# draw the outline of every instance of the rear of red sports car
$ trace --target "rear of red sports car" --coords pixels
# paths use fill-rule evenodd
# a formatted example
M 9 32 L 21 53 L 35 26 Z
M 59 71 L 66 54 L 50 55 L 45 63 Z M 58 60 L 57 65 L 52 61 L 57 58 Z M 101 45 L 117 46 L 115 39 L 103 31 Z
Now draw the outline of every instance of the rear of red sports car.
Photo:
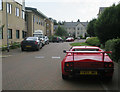
M 65 53 L 67 53 L 61 64 L 62 68 L 62 77 L 63 79 L 67 79 L 70 76 L 99 76 L 105 79 L 105 78 L 110 80 L 110 78 L 111 80 L 113 75 L 114 69 L 114 65 L 112 61 L 109 57 L 104 51 L 97 47 L 97 48 L 92 47 L 92 50 L 90 46 L 85 47 L 79 46 L 81 47 L 74 47 L 69 51 Z M 77 51 L 75 50 L 76 48 L 77 50 Z

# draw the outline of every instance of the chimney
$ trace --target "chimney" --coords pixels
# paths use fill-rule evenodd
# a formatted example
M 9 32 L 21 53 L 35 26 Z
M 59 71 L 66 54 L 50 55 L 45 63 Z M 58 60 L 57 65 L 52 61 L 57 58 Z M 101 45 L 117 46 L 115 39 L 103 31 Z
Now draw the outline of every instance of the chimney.
M 26 11 L 25 10 L 25 0 L 22 0 L 22 10 Z

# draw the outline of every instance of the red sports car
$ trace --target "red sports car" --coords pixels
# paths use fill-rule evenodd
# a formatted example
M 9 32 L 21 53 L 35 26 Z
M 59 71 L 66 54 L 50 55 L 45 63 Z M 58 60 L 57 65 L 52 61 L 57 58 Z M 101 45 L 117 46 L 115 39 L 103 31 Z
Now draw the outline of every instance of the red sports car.
M 66 40 L 66 42 L 70 42 L 74 41 L 74 38 L 72 37 L 68 37 Z
M 111 80 L 113 75 L 114 69 L 114 64 L 113 62 L 106 53 L 111 53 L 111 51 L 104 51 L 98 47 L 92 46 L 74 46 L 68 51 L 65 50 L 62 52 L 67 53 L 65 57 L 61 63 L 62 73 L 62 78 L 64 79 L 68 79 L 70 75 L 71 76 L 77 76 L 75 75 L 84 76 L 90 75 L 88 76 L 100 76 L 104 79 Z

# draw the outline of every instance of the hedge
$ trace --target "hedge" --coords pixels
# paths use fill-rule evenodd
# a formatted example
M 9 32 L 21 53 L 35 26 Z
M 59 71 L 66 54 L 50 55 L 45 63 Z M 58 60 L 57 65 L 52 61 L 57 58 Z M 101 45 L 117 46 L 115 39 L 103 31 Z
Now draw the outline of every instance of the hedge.
M 112 51 L 112 54 L 110 56 L 112 60 L 116 62 L 120 61 L 120 37 L 119 39 L 115 39 L 109 40 L 105 43 L 105 50 L 108 51 Z
M 99 46 L 100 48 L 100 42 L 98 38 L 96 37 L 90 37 L 92 38 L 88 38 L 86 41 L 87 44 L 94 46 Z

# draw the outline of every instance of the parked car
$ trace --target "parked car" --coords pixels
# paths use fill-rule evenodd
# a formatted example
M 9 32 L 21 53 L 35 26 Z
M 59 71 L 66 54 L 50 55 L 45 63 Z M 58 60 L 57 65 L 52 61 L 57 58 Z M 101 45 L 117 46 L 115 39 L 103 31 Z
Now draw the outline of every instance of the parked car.
M 86 37 L 86 40 L 89 38 L 91 37 Z
M 57 43 L 62 42 L 63 42 L 63 39 L 60 37 L 53 37 L 52 42 L 59 42 Z
M 68 79 L 70 75 L 75 76 L 87 76 L 85 77 L 90 76 L 97 76 L 103 79 L 111 80 L 113 75 L 114 69 L 114 64 L 112 60 L 110 58 L 106 53 L 111 53 L 111 51 L 104 51 L 98 47 L 90 46 L 74 46 L 68 51 L 64 50 L 64 53 L 67 53 L 65 57 L 61 63 L 62 73 L 62 78 L 64 79 Z
M 42 48 L 45 44 L 45 41 L 44 36 L 39 36 L 39 40 L 40 39 L 42 43 Z
M 44 36 L 45 42 L 45 44 L 49 44 L 49 38 L 46 36 Z
M 68 37 L 66 40 L 66 42 L 70 42 L 74 41 L 74 38 L 72 37 Z
M 44 37 L 43 32 L 42 30 L 35 30 L 35 32 L 33 34 L 34 37 L 39 37 L 40 41 L 41 39 L 42 45 L 43 47 L 45 45 L 45 41 Z
M 24 39 L 21 43 L 21 51 L 28 50 L 38 50 L 42 48 L 42 43 L 38 37 L 28 37 Z

